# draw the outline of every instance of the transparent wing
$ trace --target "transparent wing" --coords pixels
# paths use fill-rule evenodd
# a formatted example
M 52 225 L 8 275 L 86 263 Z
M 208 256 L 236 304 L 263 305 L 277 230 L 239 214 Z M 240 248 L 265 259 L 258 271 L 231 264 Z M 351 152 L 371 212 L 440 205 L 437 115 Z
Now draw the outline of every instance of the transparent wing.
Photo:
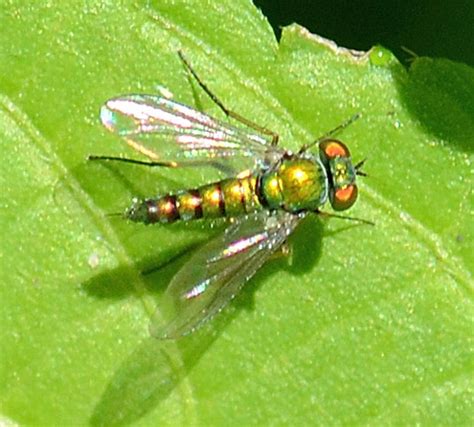
M 190 333 L 222 309 L 238 292 L 247 280 L 250 279 L 275 250 L 279 248 L 303 217 L 284 212 L 273 214 L 264 211 L 250 216 L 241 218 L 221 235 L 213 239 L 197 252 L 181 269 L 174 277 L 166 291 L 164 305 L 152 323 L 151 334 L 162 339 L 173 339 Z M 161 319 L 163 313 L 168 321 L 164 325 Z
M 190 107 L 159 96 L 133 94 L 111 99 L 102 107 L 100 116 L 104 127 L 122 137 L 136 150 L 155 161 L 176 163 L 176 166 L 209 165 L 234 171 L 252 170 L 274 161 L 281 157 L 282 151 L 270 145 L 266 138 L 260 135 L 211 117 Z

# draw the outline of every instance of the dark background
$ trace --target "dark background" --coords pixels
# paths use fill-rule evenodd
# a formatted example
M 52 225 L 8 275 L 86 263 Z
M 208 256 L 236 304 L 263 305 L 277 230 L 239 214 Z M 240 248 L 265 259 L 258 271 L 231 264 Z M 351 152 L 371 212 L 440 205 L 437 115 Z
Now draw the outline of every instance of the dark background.
M 392 0 L 382 1 L 364 0 L 360 1 L 336 0 L 254 0 L 254 4 L 262 10 L 269 20 L 279 39 L 281 32 L 280 27 L 296 22 L 307 28 L 312 32 L 335 41 L 339 46 L 360 50 L 367 50 L 375 44 L 380 44 L 389 49 L 404 63 L 411 56 L 402 50 L 402 46 L 409 48 L 419 56 L 442 57 L 462 62 L 474 66 L 474 0 L 428 0 L 396 1 Z

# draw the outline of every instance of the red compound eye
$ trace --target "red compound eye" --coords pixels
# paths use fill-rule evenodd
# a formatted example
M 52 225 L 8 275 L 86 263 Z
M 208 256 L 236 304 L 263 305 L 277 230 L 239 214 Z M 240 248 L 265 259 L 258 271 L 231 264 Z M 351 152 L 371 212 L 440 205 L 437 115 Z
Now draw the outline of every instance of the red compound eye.
M 345 144 L 338 140 L 325 140 L 320 143 L 319 147 L 327 158 L 330 159 L 337 157 L 350 157 L 350 153 L 349 150 Z
M 358 190 L 356 185 L 352 184 L 345 187 L 335 190 L 331 199 L 331 204 L 334 210 L 338 211 L 345 210 L 351 207 L 355 202 L 357 198 L 358 194 Z

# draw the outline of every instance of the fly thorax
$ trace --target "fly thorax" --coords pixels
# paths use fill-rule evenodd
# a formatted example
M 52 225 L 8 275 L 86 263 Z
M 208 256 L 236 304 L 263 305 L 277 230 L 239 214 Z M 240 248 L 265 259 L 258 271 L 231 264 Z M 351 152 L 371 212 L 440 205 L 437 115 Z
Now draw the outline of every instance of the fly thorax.
M 314 158 L 285 159 L 275 170 L 270 171 L 263 176 L 261 180 L 261 188 L 269 208 L 274 209 L 282 208 L 290 212 L 298 212 L 308 210 L 315 210 L 327 200 L 327 180 L 326 171 L 318 159 Z

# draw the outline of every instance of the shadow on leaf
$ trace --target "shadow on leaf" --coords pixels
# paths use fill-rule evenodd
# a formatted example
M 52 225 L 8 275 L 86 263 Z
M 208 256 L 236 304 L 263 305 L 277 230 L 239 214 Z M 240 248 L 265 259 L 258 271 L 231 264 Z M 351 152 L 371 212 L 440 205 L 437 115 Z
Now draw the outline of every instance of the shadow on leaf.
M 238 314 L 241 308 L 252 309 L 254 291 L 269 277 L 285 265 L 292 273 L 301 274 L 312 269 L 320 256 L 323 227 L 319 219 L 308 217 L 297 229 L 291 239 L 293 247 L 292 263 L 289 267 L 286 259 L 280 259 L 276 262 L 271 262 L 261 270 L 230 306 L 209 323 L 191 335 L 172 341 L 165 341 L 152 338 L 145 339 L 142 343 L 122 364 L 115 373 L 94 410 L 90 420 L 93 426 L 116 425 L 127 425 L 138 420 L 157 407 L 186 377 L 202 356 L 226 327 Z M 89 292 L 100 297 L 118 298 L 130 291 L 129 283 L 135 273 L 132 269 L 121 268 L 103 274 L 84 285 Z M 175 258 L 155 273 L 149 275 L 151 281 L 155 282 L 159 273 L 159 282 L 164 286 L 171 278 L 176 270 L 176 264 L 183 261 Z M 108 283 L 113 291 L 104 292 L 108 287 Z
M 145 258 L 139 263 L 132 265 L 121 265 L 114 269 L 102 271 L 90 279 L 82 283 L 82 288 L 90 295 L 98 298 L 111 299 L 118 299 L 123 298 L 131 294 L 136 293 L 137 289 L 134 283 L 138 280 L 143 282 L 147 291 L 153 294 L 164 290 L 174 275 L 185 261 L 188 255 L 201 245 L 199 244 L 191 244 L 178 249 L 171 249 L 166 252 L 161 252 L 160 257 L 163 261 L 157 264 L 154 257 L 149 257 Z
M 170 394 L 188 374 L 218 336 L 210 333 L 207 329 L 176 341 L 162 341 L 152 338 L 145 339 L 142 343 L 122 364 L 115 373 L 94 410 L 89 422 L 94 426 L 111 426 L 128 425 L 140 419 L 155 408 L 170 395 Z
M 255 278 L 251 279 L 249 285 L 245 286 L 235 301 L 234 305 L 247 309 L 254 309 L 254 294 L 261 284 L 266 282 L 271 284 L 272 280 L 271 277 L 281 271 L 285 270 L 296 276 L 304 274 L 314 268 L 318 261 L 321 255 L 323 229 L 323 225 L 315 215 L 309 215 L 306 219 L 302 221 L 290 237 L 288 243 L 290 251 L 289 257 L 280 252 L 276 252 L 273 260 L 271 259 L 258 271 Z
M 474 104 L 473 100 L 474 86 L 474 70 L 466 65 L 443 59 L 419 58 L 413 62 L 408 72 L 408 80 L 405 70 L 401 71 L 397 69 L 394 74 L 402 100 L 412 114 L 418 118 L 425 130 L 437 138 L 447 141 L 463 151 L 470 152 L 474 151 Z

